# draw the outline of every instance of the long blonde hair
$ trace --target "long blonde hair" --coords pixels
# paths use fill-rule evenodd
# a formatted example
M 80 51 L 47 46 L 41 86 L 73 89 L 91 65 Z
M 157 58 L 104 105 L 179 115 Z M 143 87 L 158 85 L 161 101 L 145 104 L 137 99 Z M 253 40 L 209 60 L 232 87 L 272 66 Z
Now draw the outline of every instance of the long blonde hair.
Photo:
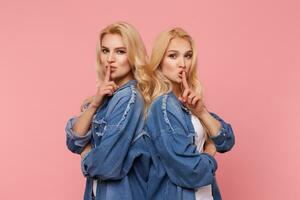
M 193 52 L 192 57 L 192 63 L 189 71 L 187 75 L 187 81 L 191 89 L 192 90 L 202 97 L 203 97 L 203 89 L 200 81 L 197 75 L 197 52 L 195 44 L 192 38 L 186 31 L 179 27 L 174 27 L 176 28 L 171 28 L 164 31 L 159 34 L 154 43 L 149 63 L 149 72 L 152 78 L 152 80 L 149 85 L 149 89 L 150 93 L 146 94 L 148 98 L 152 101 L 159 96 L 168 92 L 172 91 L 172 85 L 170 81 L 164 76 L 161 70 L 161 64 L 165 56 L 168 47 L 172 39 L 177 38 L 181 38 L 187 40 L 190 44 Z M 208 130 L 200 118 L 200 120 L 204 128 L 207 135 Z
M 137 30 L 130 24 L 126 22 L 117 22 L 109 25 L 102 30 L 99 35 L 96 48 L 96 68 L 99 81 L 103 81 L 105 75 L 105 71 L 102 65 L 100 57 L 101 49 L 101 44 L 103 37 L 107 34 L 118 34 L 121 36 L 128 53 L 128 60 L 131 67 L 134 78 L 137 82 L 137 86 L 138 90 L 142 93 L 143 98 L 147 101 L 144 97 L 146 93 L 150 93 L 146 90 L 148 90 L 147 85 L 149 78 L 148 79 L 149 73 L 147 72 L 148 62 L 148 58 L 145 46 Z
M 151 100 L 153 100 L 157 97 L 172 90 L 172 85 L 170 81 L 162 74 L 161 68 L 161 64 L 164 58 L 168 46 L 172 39 L 177 38 L 181 38 L 187 40 L 190 44 L 193 52 L 192 61 L 191 67 L 187 75 L 188 80 L 187 81 L 191 89 L 195 91 L 198 94 L 202 96 L 202 87 L 200 82 L 197 76 L 197 52 L 194 41 L 190 35 L 184 30 L 181 28 L 177 27 L 166 30 L 159 34 L 154 43 L 150 59 L 149 66 L 149 70 L 153 79 L 152 86 L 148 86 L 153 88 L 152 92 L 148 94 Z

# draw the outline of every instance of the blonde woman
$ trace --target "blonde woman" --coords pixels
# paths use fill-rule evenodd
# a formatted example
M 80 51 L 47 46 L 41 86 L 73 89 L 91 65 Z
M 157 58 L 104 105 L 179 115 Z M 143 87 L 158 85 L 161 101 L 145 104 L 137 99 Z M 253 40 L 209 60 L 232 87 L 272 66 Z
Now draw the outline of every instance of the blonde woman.
M 174 28 L 162 32 L 157 38 L 154 44 L 150 61 L 150 74 L 153 79 L 151 88 L 153 88 L 148 95 L 153 101 L 148 111 L 148 116 L 145 125 L 144 131 L 150 135 L 152 143 L 149 148 L 152 153 L 153 164 L 150 171 L 148 186 L 148 199 L 155 200 L 175 200 L 220 200 L 221 196 L 216 182 L 215 175 L 217 168 L 217 163 L 214 157 L 216 151 L 221 152 L 229 151 L 233 146 L 235 141 L 231 125 L 227 123 L 214 113 L 208 111 L 205 106 L 203 100 L 201 84 L 197 76 L 197 54 L 194 42 L 189 34 L 181 28 Z
M 97 44 L 97 73 L 99 81 L 96 93 L 84 107 L 83 111 L 80 116 L 71 118 L 67 123 L 66 129 L 67 137 L 67 146 L 69 150 L 75 153 L 80 154 L 82 158 L 81 163 L 82 171 L 86 179 L 86 185 L 84 199 L 89 200 L 93 199 L 100 200 L 115 200 L 119 199 L 130 200 L 132 199 L 141 200 L 145 199 L 146 179 L 149 169 L 150 157 L 145 148 L 144 144 L 146 139 L 142 131 L 144 119 L 144 101 L 141 93 L 145 87 L 144 69 L 147 65 L 147 57 L 145 48 L 142 40 L 135 28 L 131 25 L 125 22 L 117 22 L 106 27 L 100 32 Z

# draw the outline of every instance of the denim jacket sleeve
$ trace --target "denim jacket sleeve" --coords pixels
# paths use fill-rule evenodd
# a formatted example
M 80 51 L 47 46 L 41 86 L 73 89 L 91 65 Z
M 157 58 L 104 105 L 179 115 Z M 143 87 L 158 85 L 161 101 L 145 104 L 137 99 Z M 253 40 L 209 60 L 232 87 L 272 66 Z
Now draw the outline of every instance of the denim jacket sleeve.
M 217 136 L 211 137 L 210 137 L 213 141 L 215 145 L 218 152 L 223 153 L 228 151 L 231 150 L 235 143 L 235 138 L 231 125 L 228 123 L 227 123 L 216 114 L 211 112 L 210 113 L 211 115 L 221 123 L 221 128 Z
M 143 103 L 136 91 L 135 88 L 131 88 L 131 93 L 123 93 L 115 94 L 115 101 L 111 101 L 108 106 L 112 106 L 112 111 L 106 116 L 108 116 L 104 122 L 104 127 L 100 144 L 95 147 L 82 158 L 81 166 L 84 176 L 94 178 L 98 178 L 104 180 L 116 180 L 121 178 L 126 175 L 128 167 L 124 167 L 131 142 L 139 124 L 143 118 Z
M 174 98 L 168 98 L 165 94 L 161 99 L 153 103 L 153 105 L 149 112 L 146 126 L 153 140 L 154 145 L 157 151 L 159 159 L 161 160 L 170 179 L 173 183 L 179 186 L 189 188 L 196 188 L 213 183 L 215 172 L 217 168 L 217 163 L 214 157 L 206 153 L 199 153 L 192 141 L 192 136 L 185 127 L 183 115 L 180 105 Z
M 83 151 L 85 146 L 90 142 L 91 138 L 91 128 L 84 136 L 80 136 L 75 132 L 74 132 L 72 128 L 78 118 L 79 117 L 73 117 L 68 120 L 65 130 L 66 132 L 66 143 L 68 148 L 71 152 L 79 154 Z

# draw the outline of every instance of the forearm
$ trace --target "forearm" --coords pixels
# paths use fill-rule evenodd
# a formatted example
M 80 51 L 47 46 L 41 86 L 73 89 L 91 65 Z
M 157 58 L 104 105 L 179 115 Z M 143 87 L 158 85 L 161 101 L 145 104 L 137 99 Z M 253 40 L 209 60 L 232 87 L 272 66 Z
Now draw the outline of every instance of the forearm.
M 200 118 L 209 131 L 209 136 L 211 137 L 215 137 L 219 131 L 221 127 L 221 123 L 216 119 L 204 108 L 203 111 L 196 117 Z
M 78 118 L 76 122 L 72 128 L 74 132 L 76 132 L 79 136 L 83 136 L 87 133 L 89 129 L 94 115 L 97 110 L 97 107 L 92 104 L 90 104 L 86 111 L 79 117 Z

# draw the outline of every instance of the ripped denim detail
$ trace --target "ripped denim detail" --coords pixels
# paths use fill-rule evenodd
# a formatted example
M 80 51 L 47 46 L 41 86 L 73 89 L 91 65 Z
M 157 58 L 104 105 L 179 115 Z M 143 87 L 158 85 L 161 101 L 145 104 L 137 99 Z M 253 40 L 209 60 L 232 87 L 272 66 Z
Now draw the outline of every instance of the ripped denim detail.
M 131 85 L 130 87 L 132 92 L 131 97 L 124 113 L 120 121 L 117 126 L 121 126 L 119 125 L 125 120 L 127 115 L 129 112 L 131 108 L 131 105 L 135 102 L 137 93 L 136 89 L 134 85 Z
M 170 122 L 167 116 L 167 109 L 166 111 L 167 103 L 167 97 L 168 97 L 166 93 L 163 97 L 162 102 L 162 106 L 163 116 L 165 121 L 171 130 L 174 132 L 174 128 L 172 127 Z
M 107 125 L 106 119 L 105 121 L 103 117 L 102 119 L 99 120 L 95 119 L 93 120 L 93 124 L 95 131 L 95 133 L 98 137 L 103 136 L 106 130 L 106 126 L 107 128 L 106 123 Z

